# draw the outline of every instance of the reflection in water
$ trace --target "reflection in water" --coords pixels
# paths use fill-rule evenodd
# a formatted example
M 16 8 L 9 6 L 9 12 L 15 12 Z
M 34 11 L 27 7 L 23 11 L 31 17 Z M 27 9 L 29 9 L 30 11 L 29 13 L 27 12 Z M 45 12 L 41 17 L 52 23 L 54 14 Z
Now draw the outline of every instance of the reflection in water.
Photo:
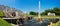
M 46 26 L 50 25 L 50 23 L 52 19 L 43 19 L 41 24 L 41 22 L 37 22 L 37 20 L 33 18 L 34 19 L 32 19 L 25 21 L 24 26 Z
M 48 19 L 44 19 L 42 22 L 41 24 L 41 22 L 37 22 L 37 20 L 33 18 L 33 19 L 25 21 L 25 22 L 24 26 L 46 26 L 50 24 L 50 21 Z

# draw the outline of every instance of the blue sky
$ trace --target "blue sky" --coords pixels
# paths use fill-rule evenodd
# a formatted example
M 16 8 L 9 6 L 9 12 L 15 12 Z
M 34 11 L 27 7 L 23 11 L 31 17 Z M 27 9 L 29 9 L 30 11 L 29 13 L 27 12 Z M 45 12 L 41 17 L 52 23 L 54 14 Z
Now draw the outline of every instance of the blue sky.
M 12 7 L 18 9 L 16 10 L 20 10 L 24 12 L 27 11 L 25 12 L 36 11 L 37 13 L 38 9 L 38 1 L 40 1 L 41 5 L 40 11 L 42 12 L 43 11 L 47 9 L 52 9 L 54 7 L 60 7 L 60 0 L 0 0 L 0 5 L 3 5 Z

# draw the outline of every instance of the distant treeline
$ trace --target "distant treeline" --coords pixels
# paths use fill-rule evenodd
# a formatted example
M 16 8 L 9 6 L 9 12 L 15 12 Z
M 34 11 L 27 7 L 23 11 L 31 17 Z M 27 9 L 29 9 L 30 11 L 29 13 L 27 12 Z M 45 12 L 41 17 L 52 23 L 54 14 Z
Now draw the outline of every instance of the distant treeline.
M 41 15 L 46 15 L 50 12 L 51 13 L 55 13 L 56 15 L 60 15 L 60 8 L 56 7 L 55 7 L 51 9 L 46 9 L 45 11 L 40 14 Z M 38 15 L 38 12 L 34 12 L 32 11 L 28 14 L 33 15 Z

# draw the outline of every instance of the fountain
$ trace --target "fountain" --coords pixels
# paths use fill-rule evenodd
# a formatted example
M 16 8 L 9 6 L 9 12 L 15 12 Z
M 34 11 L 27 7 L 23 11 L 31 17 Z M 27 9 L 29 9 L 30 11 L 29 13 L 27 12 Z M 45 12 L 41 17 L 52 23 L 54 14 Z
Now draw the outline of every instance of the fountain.
M 40 19 L 40 2 L 39 0 L 39 5 L 38 12 L 38 16 Z
M 38 22 L 42 22 L 42 19 L 40 13 L 40 1 L 39 1 L 38 12 L 38 20 L 37 18 Z

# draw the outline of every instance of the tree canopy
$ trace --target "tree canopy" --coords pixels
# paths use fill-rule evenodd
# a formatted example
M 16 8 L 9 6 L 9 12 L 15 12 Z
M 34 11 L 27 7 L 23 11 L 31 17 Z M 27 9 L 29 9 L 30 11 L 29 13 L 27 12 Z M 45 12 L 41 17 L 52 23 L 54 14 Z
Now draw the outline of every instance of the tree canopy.
M 38 12 L 34 12 L 32 11 L 28 14 L 33 15 L 38 15 Z
M 56 7 L 55 7 L 51 9 L 46 9 L 45 11 L 40 14 L 41 15 L 46 15 L 50 12 L 51 13 L 56 13 L 54 14 L 59 16 L 60 14 L 60 8 Z M 38 15 L 38 12 L 34 12 L 32 11 L 28 14 L 33 15 Z
M 47 13 L 52 12 L 50 13 L 55 13 L 56 15 L 60 15 L 60 8 L 56 7 L 52 8 L 54 9 L 48 9 L 41 13 L 41 15 L 47 15 Z

